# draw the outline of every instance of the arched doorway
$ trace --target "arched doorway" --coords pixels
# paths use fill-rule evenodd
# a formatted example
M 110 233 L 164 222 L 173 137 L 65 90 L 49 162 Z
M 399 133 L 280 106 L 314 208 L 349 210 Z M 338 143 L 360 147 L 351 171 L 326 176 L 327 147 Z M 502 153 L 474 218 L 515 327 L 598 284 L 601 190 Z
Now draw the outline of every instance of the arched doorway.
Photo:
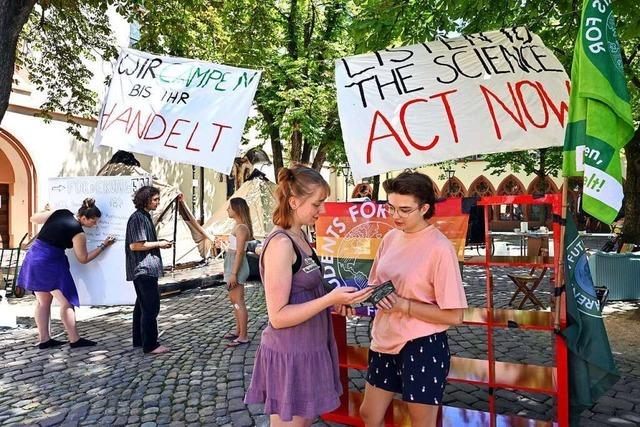
M 12 165 L 7 157 L 1 149 L 0 152 L 0 244 L 3 247 L 9 244 L 9 215 L 10 197 L 15 181 L 15 176 Z
M 6 175 L 4 181 L 14 180 L 10 183 L 6 182 L 8 192 L 7 203 L 7 241 L 2 237 L 4 246 L 13 247 L 17 245 L 22 237 L 26 233 L 33 236 L 36 228 L 30 223 L 29 219 L 33 214 L 36 208 L 37 194 L 37 177 L 34 164 L 26 149 L 15 137 L 5 130 L 0 128 L 0 149 L 4 160 L 11 168 L 13 178 Z M 1 170 L 5 171 L 4 166 Z

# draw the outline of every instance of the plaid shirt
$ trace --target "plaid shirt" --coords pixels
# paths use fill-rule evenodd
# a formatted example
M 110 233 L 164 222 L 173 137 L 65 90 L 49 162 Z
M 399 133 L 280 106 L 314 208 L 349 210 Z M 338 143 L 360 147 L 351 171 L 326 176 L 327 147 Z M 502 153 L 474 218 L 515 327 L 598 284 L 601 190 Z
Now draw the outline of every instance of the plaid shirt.
M 129 246 L 131 243 L 148 241 L 153 242 L 157 241 L 157 235 L 150 214 L 144 210 L 136 210 L 130 217 L 127 224 L 125 244 L 126 260 L 126 281 L 132 281 L 140 276 L 161 277 L 163 274 L 163 268 L 161 256 L 159 247 L 146 251 L 132 251 Z

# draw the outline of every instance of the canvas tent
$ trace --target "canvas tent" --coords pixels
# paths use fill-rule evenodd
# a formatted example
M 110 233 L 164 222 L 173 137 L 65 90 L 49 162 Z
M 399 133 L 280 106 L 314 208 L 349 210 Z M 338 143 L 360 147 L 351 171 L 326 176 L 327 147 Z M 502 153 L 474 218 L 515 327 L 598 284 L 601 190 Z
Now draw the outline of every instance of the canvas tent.
M 210 256 L 213 245 L 213 239 L 198 222 L 182 199 L 179 188 L 160 181 L 154 178 L 153 185 L 160 190 L 160 205 L 152 214 L 157 233 L 159 239 L 174 240 L 174 227 L 175 231 L 176 264 L 182 264 L 199 261 Z M 132 155 L 124 163 L 118 162 L 119 157 L 115 156 L 104 166 L 100 170 L 97 175 L 112 176 L 141 176 L 150 174 L 142 168 Z M 173 262 L 173 249 L 161 250 L 164 267 L 171 266 Z M 178 209 L 178 214 L 176 219 L 176 205 Z
M 255 239 L 264 239 L 273 227 L 273 223 L 272 214 L 276 206 L 275 191 L 277 185 L 263 178 L 255 178 L 244 182 L 242 185 L 230 198 L 239 197 L 245 199 L 250 209 Z M 209 220 L 203 226 L 209 235 L 214 236 L 226 236 L 230 234 L 233 228 L 234 221 L 227 216 L 228 200 L 223 206 L 219 208 Z

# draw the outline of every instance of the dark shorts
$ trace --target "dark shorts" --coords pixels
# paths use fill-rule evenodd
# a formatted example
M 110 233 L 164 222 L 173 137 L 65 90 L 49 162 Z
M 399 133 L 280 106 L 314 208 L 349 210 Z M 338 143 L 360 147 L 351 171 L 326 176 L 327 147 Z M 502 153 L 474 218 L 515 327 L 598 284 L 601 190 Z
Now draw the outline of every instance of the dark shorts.
M 406 343 L 399 354 L 387 354 L 369 350 L 367 380 L 369 384 L 387 391 L 401 394 L 404 402 L 434 405 L 441 405 L 444 389 L 450 366 L 450 356 L 446 331 L 435 334 L 415 339 Z

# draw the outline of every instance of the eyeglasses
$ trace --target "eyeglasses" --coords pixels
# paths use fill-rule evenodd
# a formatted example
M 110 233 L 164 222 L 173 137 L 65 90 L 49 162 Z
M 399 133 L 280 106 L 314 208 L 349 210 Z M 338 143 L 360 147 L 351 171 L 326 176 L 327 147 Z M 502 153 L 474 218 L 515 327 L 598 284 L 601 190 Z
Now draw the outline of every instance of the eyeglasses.
M 393 217 L 397 212 L 398 216 L 402 218 L 407 217 L 412 213 L 416 211 L 421 208 L 425 204 L 420 204 L 416 207 L 412 209 L 407 207 L 403 207 L 397 208 L 391 204 L 385 203 L 384 207 L 389 216 Z

